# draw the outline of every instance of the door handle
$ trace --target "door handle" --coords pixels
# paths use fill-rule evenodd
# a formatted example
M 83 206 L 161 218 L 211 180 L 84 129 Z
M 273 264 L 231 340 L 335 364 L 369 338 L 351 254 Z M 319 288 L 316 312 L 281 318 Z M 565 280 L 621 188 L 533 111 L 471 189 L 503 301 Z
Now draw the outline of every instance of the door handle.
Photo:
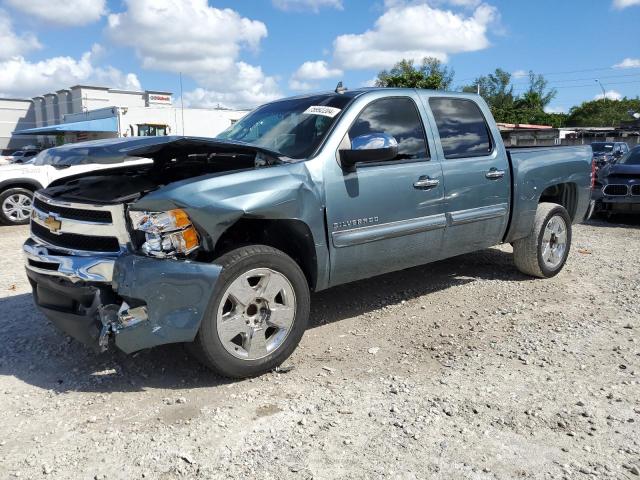
M 412 185 L 417 189 L 421 189 L 425 190 L 433 188 L 438 186 L 440 182 L 438 179 L 432 179 L 427 176 L 422 176 Z
M 485 175 L 486 178 L 489 179 L 493 180 L 503 178 L 505 174 L 505 170 L 498 170 L 494 168 L 490 169 Z

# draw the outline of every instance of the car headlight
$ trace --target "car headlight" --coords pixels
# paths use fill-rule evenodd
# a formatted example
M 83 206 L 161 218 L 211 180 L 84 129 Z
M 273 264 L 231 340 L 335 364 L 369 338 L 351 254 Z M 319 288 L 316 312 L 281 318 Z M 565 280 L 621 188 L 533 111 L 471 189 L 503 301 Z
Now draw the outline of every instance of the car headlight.
M 140 249 L 147 255 L 157 257 L 171 257 L 179 255 L 186 255 L 197 249 L 200 245 L 197 232 L 186 212 L 180 208 L 163 212 L 129 211 L 129 215 L 134 230 L 144 233 L 145 241 Z

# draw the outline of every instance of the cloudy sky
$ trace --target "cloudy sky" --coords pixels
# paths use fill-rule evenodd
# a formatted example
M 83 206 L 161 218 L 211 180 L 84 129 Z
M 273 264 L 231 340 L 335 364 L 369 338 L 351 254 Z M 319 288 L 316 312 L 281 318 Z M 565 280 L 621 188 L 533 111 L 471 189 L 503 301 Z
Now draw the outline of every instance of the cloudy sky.
M 77 84 L 96 84 L 122 88 L 179 91 L 179 71 L 183 74 L 185 103 L 195 106 L 251 107 L 279 97 L 305 91 L 333 89 L 339 79 L 351 88 L 370 84 L 377 72 L 404 58 L 437 57 L 456 70 L 455 86 L 463 85 L 499 66 L 515 74 L 517 90 L 525 89 L 526 79 L 521 75 L 529 70 L 545 74 L 559 93 L 549 109 L 560 112 L 576 104 L 603 94 L 595 78 L 603 84 L 610 99 L 640 94 L 640 0 L 376 0 L 25 0 L 0 0 L 0 96 L 33 96 Z

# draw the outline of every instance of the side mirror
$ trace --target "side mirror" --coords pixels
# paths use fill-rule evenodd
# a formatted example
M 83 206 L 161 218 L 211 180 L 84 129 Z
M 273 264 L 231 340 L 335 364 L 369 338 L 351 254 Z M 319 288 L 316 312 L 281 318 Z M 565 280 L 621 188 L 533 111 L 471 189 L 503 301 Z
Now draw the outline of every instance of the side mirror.
M 349 170 L 353 170 L 357 163 L 390 161 L 398 155 L 398 143 L 394 137 L 385 133 L 371 133 L 358 136 L 351 140 L 351 149 L 346 149 L 340 150 L 340 160 L 343 167 Z

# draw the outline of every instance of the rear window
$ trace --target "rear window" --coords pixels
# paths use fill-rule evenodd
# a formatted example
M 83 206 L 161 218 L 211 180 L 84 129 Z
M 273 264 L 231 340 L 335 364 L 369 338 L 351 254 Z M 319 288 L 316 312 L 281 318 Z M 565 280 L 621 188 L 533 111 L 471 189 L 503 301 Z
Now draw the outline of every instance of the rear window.
M 636 147 L 631 150 L 618 161 L 619 164 L 636 165 L 640 165 L 640 147 Z
M 449 159 L 484 156 L 488 155 L 493 151 L 493 146 L 487 123 L 482 113 L 476 103 L 470 100 L 444 97 L 433 97 L 428 100 L 433 113 L 440 138 L 445 158 Z

